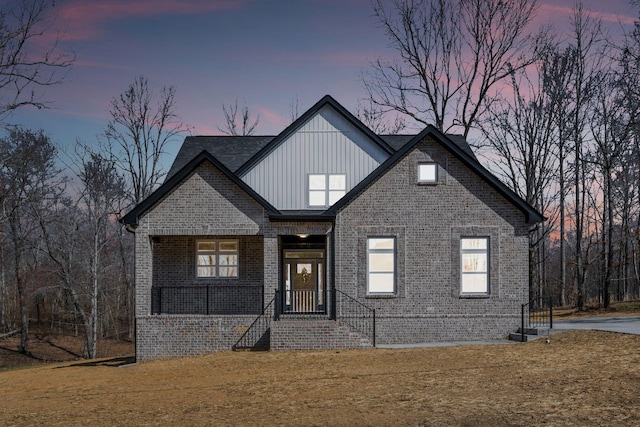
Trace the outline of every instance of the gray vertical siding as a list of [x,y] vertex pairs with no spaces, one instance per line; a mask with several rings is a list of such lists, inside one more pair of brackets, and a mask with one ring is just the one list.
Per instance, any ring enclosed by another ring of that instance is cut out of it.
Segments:
[[287,210],[307,209],[307,174],[312,173],[342,173],[347,175],[347,192],[367,176],[389,156],[376,144],[370,140],[329,106],[325,106],[313,117],[285,140],[259,163],[242,177],[244,181],[278,209]]

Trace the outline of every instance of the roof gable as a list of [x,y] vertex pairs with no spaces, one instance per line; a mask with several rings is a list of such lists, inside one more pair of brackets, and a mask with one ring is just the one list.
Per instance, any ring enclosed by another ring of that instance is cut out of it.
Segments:
[[416,135],[377,169],[325,212],[329,215],[336,215],[340,210],[354,199],[373,182],[393,167],[402,159],[421,141],[426,137],[430,136],[481,178],[523,213],[528,224],[534,224],[542,221],[544,217],[539,212],[520,197],[480,164],[473,154],[469,154],[467,150],[431,125],[428,125],[422,132]]
[[390,146],[381,138],[373,132],[329,95],[325,96],[296,120],[282,132],[268,143],[236,171],[238,176],[243,176],[251,169],[285,141],[293,134],[300,129],[322,110],[324,107],[329,106],[339,114],[343,118],[387,154],[391,155],[395,150]]
[[308,211],[322,209],[326,209],[322,204],[318,205],[318,198],[311,202],[310,178],[314,177],[316,185],[324,179],[326,188],[314,194],[324,193],[325,203],[329,203],[329,180],[342,183],[341,191],[348,191],[369,175],[393,154],[393,150],[382,139],[372,133],[331,98],[324,97],[323,102],[318,103],[297,122],[273,140],[251,160],[237,171],[238,176],[264,198],[279,210]]
[[278,210],[265,200],[224,165],[207,151],[203,151],[175,173],[148,197],[136,206],[120,220],[123,224],[132,225],[137,225],[140,217],[142,215],[163,199],[169,192],[193,172],[204,162],[209,162],[223,173],[228,178],[239,187],[248,195],[258,202],[267,212],[270,216],[279,214]]

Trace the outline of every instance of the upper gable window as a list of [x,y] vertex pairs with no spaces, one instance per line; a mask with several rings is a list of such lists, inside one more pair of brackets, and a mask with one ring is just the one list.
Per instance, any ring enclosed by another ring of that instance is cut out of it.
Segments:
[[437,163],[418,163],[418,184],[434,184],[438,182]]
[[308,177],[309,201],[309,206],[314,207],[327,207],[332,205],[346,194],[346,174],[309,174]]

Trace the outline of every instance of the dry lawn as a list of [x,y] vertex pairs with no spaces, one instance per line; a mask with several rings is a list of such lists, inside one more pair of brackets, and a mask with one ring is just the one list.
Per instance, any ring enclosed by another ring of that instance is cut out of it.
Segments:
[[605,425],[640,426],[640,336],[588,331],[552,334],[550,345],[541,340],[523,344],[446,347],[393,350],[377,349],[356,351],[290,352],[229,352],[178,360],[154,362],[117,368],[118,360],[75,362],[0,372],[0,425],[13,426],[45,425],[50,426],[88,425],[129,426],[285,425],[306,426],[462,425],[466,426]]

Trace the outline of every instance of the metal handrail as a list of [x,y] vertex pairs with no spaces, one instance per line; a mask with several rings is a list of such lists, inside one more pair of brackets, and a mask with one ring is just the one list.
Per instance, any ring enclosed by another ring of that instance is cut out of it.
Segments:
[[550,329],[553,328],[553,298],[549,297],[545,298],[541,297],[536,297],[526,303],[521,305],[521,326],[520,330],[521,338],[521,342],[525,342],[525,337],[527,330],[537,327],[541,327],[548,326]]
[[[347,301],[355,306],[355,310],[346,310],[349,315],[344,315],[341,310],[336,310],[336,317],[353,328],[361,332],[372,339],[373,348],[376,344],[376,309],[371,308],[342,291],[335,289],[336,295],[340,295],[340,304],[336,303],[342,310],[343,306],[342,301],[343,296]],[[371,319],[370,325],[367,325],[368,319]]]
[[[258,344],[260,340],[267,332],[270,327],[271,318],[272,316],[269,310],[276,299],[275,295],[268,304],[263,308],[262,312],[252,323],[232,347],[234,351],[240,348],[255,348],[256,344]],[[242,340],[249,341],[241,345]]]

